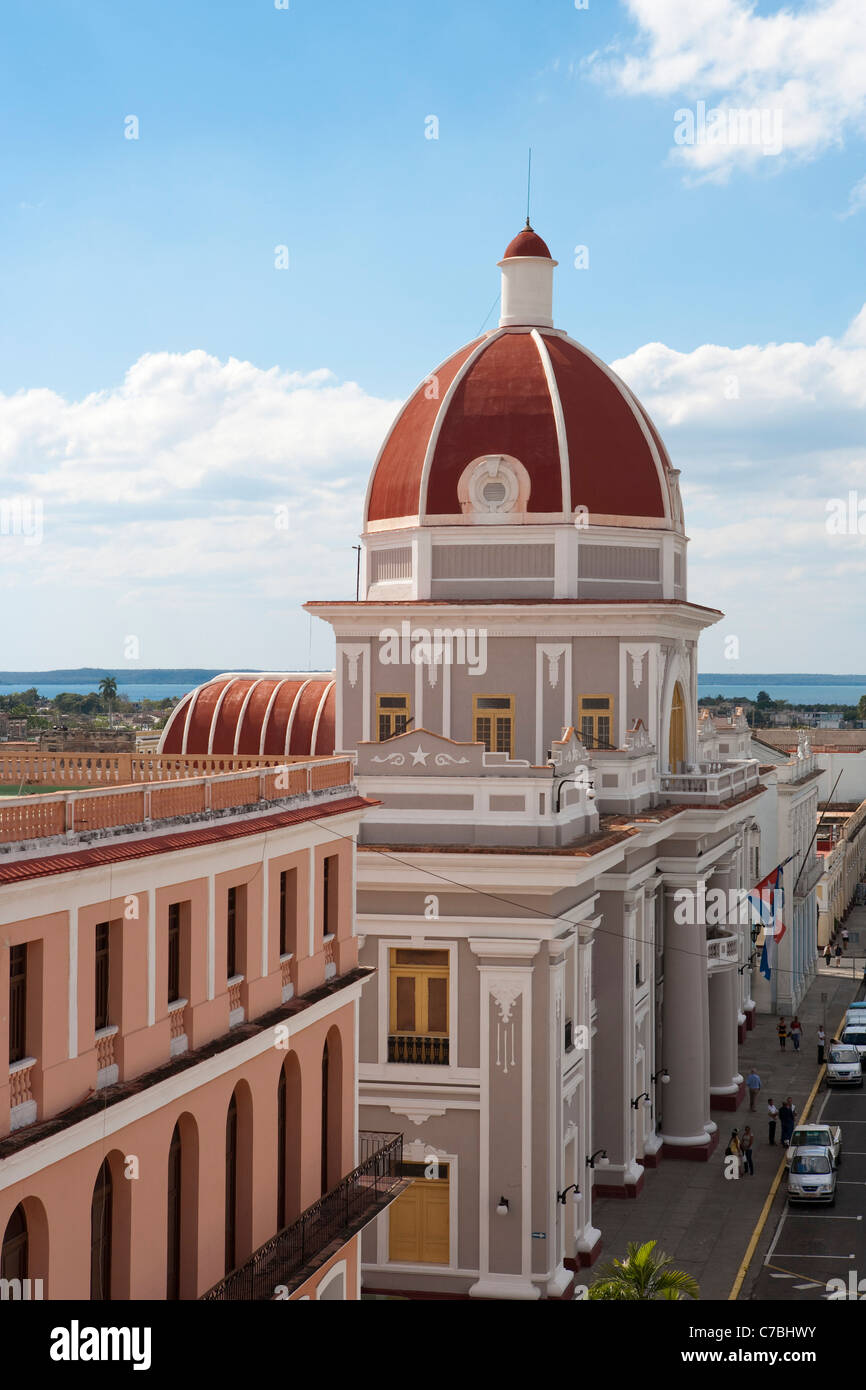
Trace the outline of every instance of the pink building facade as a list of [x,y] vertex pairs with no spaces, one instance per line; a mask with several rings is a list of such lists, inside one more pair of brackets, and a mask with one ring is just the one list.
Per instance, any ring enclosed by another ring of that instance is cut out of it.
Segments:
[[[355,841],[366,802],[356,794],[349,761],[331,758],[291,764],[292,789],[256,772],[209,778],[215,809],[178,816],[169,796],[146,823],[131,822],[126,792],[98,791],[78,803],[79,823],[100,829],[21,837],[22,801],[0,807],[0,1228],[4,1296],[58,1299],[356,1298],[360,1287],[356,1232],[384,1199],[397,1174],[392,1137],[358,1135],[356,1099],[357,1010],[369,971],[358,969],[353,923]],[[159,793],[189,793],[189,786],[170,784]],[[353,1219],[334,1225],[337,1206]]]

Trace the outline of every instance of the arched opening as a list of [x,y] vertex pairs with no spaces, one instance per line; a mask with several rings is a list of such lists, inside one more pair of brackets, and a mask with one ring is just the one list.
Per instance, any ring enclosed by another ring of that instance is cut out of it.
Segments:
[[167,1266],[166,1299],[175,1300],[180,1299],[181,1273],[181,1231],[182,1209],[182,1140],[180,1126],[176,1123],[171,1138],[168,1157],[167,1217]]
[[329,1272],[321,1282],[317,1291],[317,1301],[333,1300],[346,1301],[345,1263],[342,1264]]
[[11,1214],[4,1233],[0,1255],[0,1278],[8,1280],[23,1280],[29,1277],[29,1233],[24,1204],[19,1204]]
[[324,1044],[322,1062],[322,1115],[321,1138],[321,1187],[323,1193],[339,1183],[342,1173],[342,1044],[338,1028],[331,1028]]
[[301,1074],[297,1056],[293,1053],[289,1053],[281,1070],[278,1085],[278,1228],[281,1229],[296,1219],[300,1213],[301,1137]]
[[233,1093],[228,1108],[226,1124],[225,1169],[225,1272],[229,1273],[246,1259],[251,1252],[252,1226],[252,1102],[249,1087],[245,1082],[240,1082]]
[[685,756],[685,700],[681,684],[678,680],[674,686],[671,704],[669,734],[669,765],[672,775],[680,772]]
[[225,1154],[225,1274],[229,1273],[236,1267],[237,1239],[237,1104],[234,1093],[229,1104],[226,1123]]
[[94,1301],[110,1300],[112,1295],[111,1287],[112,1265],[113,1183],[110,1164],[107,1157],[101,1165],[93,1190],[91,1205],[91,1255],[90,1298]]

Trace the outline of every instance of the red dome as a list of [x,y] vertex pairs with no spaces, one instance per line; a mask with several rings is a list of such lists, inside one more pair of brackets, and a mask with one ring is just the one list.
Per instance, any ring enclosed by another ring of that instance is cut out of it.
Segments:
[[503,259],[507,259],[515,257],[540,257],[552,260],[551,254],[546,244],[540,236],[528,225],[510,242],[504,254]]
[[481,455],[509,455],[527,469],[531,486],[526,514],[571,519],[580,506],[601,524],[675,524],[668,474],[671,465],[659,435],[643,407],[616,374],[586,349],[556,330],[502,328],[464,347],[427,378],[404,406],[381,450],[368,487],[366,522],[383,526],[390,520],[411,519],[443,524],[462,514],[457,485],[464,468]]
[[173,710],[160,739],[160,753],[192,754],[304,756],[330,754],[334,751],[335,712],[334,679],[326,675],[226,675],[219,676],[189,693]]

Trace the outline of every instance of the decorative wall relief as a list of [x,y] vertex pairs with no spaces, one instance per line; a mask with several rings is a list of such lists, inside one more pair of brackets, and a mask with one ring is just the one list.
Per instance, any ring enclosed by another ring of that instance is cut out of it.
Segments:
[[505,1074],[516,1066],[515,1022],[512,1016],[512,1011],[517,1000],[524,991],[525,981],[504,975],[491,978],[489,986],[490,994],[498,1007],[499,1016],[496,1022],[496,1067],[502,1067]]
[[542,645],[541,650],[548,663],[548,683],[552,689],[556,689],[558,684],[560,661],[567,651],[567,645]]
[[359,644],[352,646],[344,646],[342,650],[347,662],[347,673],[350,686],[354,689],[358,679],[359,663],[365,652],[365,648]]

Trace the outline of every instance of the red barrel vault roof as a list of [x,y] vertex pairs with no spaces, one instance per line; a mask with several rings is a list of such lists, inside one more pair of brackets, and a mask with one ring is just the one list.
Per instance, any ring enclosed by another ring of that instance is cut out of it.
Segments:
[[174,709],[164,729],[159,746],[160,753],[191,754],[305,756],[331,754],[334,750],[335,724],[335,682],[331,675],[225,675],[220,676],[191,691]]

